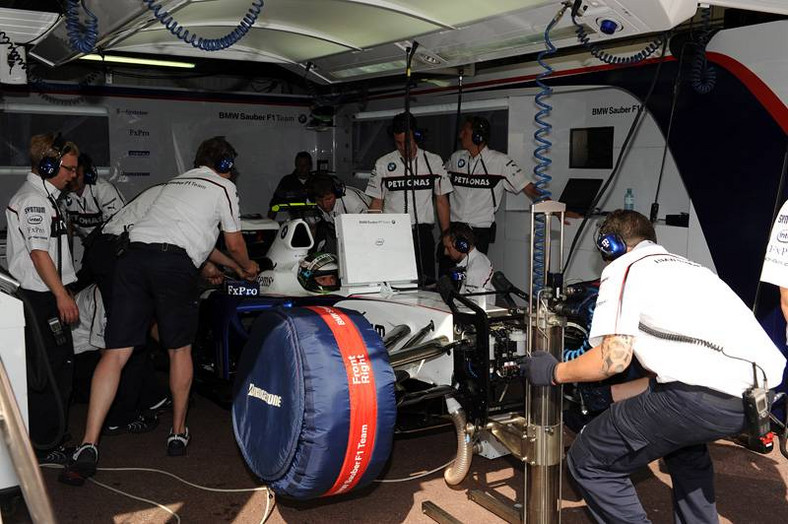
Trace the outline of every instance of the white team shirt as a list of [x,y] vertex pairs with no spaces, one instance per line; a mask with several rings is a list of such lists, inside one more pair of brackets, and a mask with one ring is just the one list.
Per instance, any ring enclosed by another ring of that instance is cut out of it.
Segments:
[[154,202],[158,197],[165,184],[157,184],[143,191],[125,205],[105,223],[102,229],[102,233],[120,236],[126,231],[130,231],[136,222],[140,220],[148,211]]
[[788,288],[788,201],[786,201],[781,208],[772,228],[768,243],[760,280],[781,287]]
[[50,291],[37,272],[29,255],[32,250],[47,251],[56,269],[58,268],[58,249],[60,249],[61,272],[60,279],[65,286],[76,280],[66,229],[65,217],[56,208],[60,192],[54,185],[32,172],[27,175],[24,183],[9,201],[6,211],[8,229],[7,248],[8,271],[20,282],[23,289],[42,292]]
[[486,255],[473,247],[462,260],[456,265],[459,267],[466,267],[466,273],[465,278],[460,288],[460,293],[475,293],[487,291],[494,291],[491,281],[493,271],[493,267],[490,261]]
[[81,196],[74,192],[66,195],[66,206],[75,231],[79,237],[85,238],[98,226],[110,219],[116,212],[122,208],[125,202],[121,193],[112,183],[99,178],[94,185],[85,185]]
[[164,243],[175,245],[185,249],[195,266],[199,267],[213,250],[219,234],[218,226],[225,232],[240,232],[239,201],[235,184],[229,180],[224,178],[205,166],[201,166],[180,175],[167,182],[145,216],[135,223],[130,235],[131,242]]
[[[724,355],[756,362],[765,371],[769,387],[780,384],[786,361],[759,324],[750,310],[730,288],[710,270],[679,256],[668,253],[662,246],[644,241],[630,252],[610,263],[603,272],[589,339],[592,345],[599,345],[605,335],[635,335],[633,350],[642,365],[656,374],[659,382],[678,382],[705,387],[739,397],[753,382],[752,365]],[[642,324],[655,330],[706,341],[721,348],[726,354],[697,343],[667,340],[646,333],[638,326]],[[759,385],[763,385],[763,374],[758,370]]]
[[485,147],[474,157],[465,149],[454,152],[445,166],[450,178],[454,190],[450,196],[451,222],[463,222],[473,227],[482,228],[490,227],[495,219],[495,214],[504,197],[504,190],[513,193],[518,193],[530,182],[516,163],[503,153]]
[[75,354],[102,349],[106,348],[104,336],[107,321],[102,296],[96,284],[91,284],[76,294],[75,301],[79,310],[79,323],[72,330],[72,336]]
[[[435,212],[433,202],[433,195],[442,195],[450,193],[453,189],[440,157],[427,151],[417,150],[412,163],[415,176],[408,171],[406,176],[406,163],[397,150],[377,159],[365,192],[369,196],[384,200],[383,213],[410,213],[411,225],[416,225],[416,215],[420,224],[435,224]],[[414,214],[414,191],[416,209]]]
[[334,224],[337,216],[344,214],[356,214],[365,213],[368,209],[368,203],[355,191],[348,188],[344,196],[336,199],[334,207],[331,212],[326,212],[321,209],[321,214],[323,221]]

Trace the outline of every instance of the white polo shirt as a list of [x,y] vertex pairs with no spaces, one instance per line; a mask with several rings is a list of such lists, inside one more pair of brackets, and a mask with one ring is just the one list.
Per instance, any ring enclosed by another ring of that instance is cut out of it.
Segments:
[[334,224],[337,216],[344,214],[357,214],[366,212],[368,209],[368,203],[357,193],[353,189],[347,188],[344,196],[336,199],[334,207],[331,212],[326,212],[321,209],[321,215],[323,220],[329,223]]
[[27,174],[25,182],[9,201],[6,212],[8,230],[7,247],[8,268],[11,275],[19,281],[23,289],[42,292],[50,291],[37,272],[29,255],[32,250],[47,251],[56,269],[58,268],[58,249],[60,249],[61,272],[60,280],[65,285],[75,282],[76,278],[67,236],[65,218],[56,208],[57,202],[60,192],[55,186],[33,172]]
[[[440,156],[418,149],[413,160],[413,174],[406,170],[406,162],[396,150],[377,159],[365,192],[368,196],[384,200],[383,213],[410,213],[411,225],[420,224],[435,224],[435,212],[433,202],[433,195],[442,195],[450,193],[453,189]],[[416,211],[414,213],[414,191]]]
[[475,293],[487,291],[494,291],[491,281],[493,273],[493,267],[490,261],[486,255],[473,247],[466,256],[456,265],[459,267],[466,267],[466,273],[465,278],[460,288],[460,293]]
[[454,189],[450,197],[451,222],[464,222],[473,227],[482,228],[490,227],[495,219],[495,214],[504,197],[504,190],[513,193],[518,193],[530,182],[516,163],[503,153],[485,147],[474,157],[465,149],[454,152],[445,166]]
[[85,239],[95,228],[110,219],[115,213],[123,207],[124,201],[122,194],[112,183],[99,178],[94,185],[85,185],[81,196],[74,191],[66,196],[66,205],[71,221],[78,236]]
[[131,242],[156,243],[165,243],[175,245],[185,249],[195,266],[199,267],[206,259],[215,246],[219,233],[219,228],[226,233],[241,231],[239,212],[239,202],[235,184],[229,180],[222,177],[204,165],[178,176],[167,182],[145,216],[135,223],[130,235]]
[[148,211],[166,184],[157,184],[143,191],[125,205],[105,223],[102,229],[102,233],[120,236],[126,231],[130,231],[136,222],[140,220]]
[[101,294],[96,284],[91,284],[76,294],[75,301],[79,310],[79,323],[72,330],[72,336],[75,354],[98,350],[106,348],[104,337],[106,326],[106,316]]
[[[635,335],[633,349],[640,363],[656,374],[659,382],[677,382],[704,387],[739,397],[753,382],[753,365],[731,357],[754,361],[764,370],[770,388],[780,384],[786,361],[761,327],[750,310],[730,288],[710,270],[679,256],[668,253],[662,246],[645,242],[611,263],[604,269],[589,338],[592,345],[599,345],[605,335]],[[644,332],[641,324],[651,329],[707,342],[721,349],[725,353],[695,342],[666,340]],[[763,385],[763,374],[758,370],[759,385]]]
[[788,288],[788,201],[786,201],[781,208],[772,228],[768,243],[760,280],[781,287]]

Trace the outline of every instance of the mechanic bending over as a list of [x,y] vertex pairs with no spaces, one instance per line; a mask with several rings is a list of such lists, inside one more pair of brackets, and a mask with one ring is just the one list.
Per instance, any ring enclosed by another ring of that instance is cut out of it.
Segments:
[[713,483],[713,469],[706,443],[744,431],[746,422],[744,397],[749,398],[749,388],[779,385],[786,362],[743,301],[711,271],[680,256],[670,254],[656,242],[655,232],[647,217],[633,211],[618,210],[611,213],[600,227],[597,245],[609,265],[604,269],[589,339],[595,347],[575,360],[559,363],[547,352],[536,352],[524,362],[524,373],[534,386],[576,382],[598,381],[624,371],[634,355],[643,366],[655,375],[657,379],[639,379],[629,393],[634,396],[615,403],[583,428],[568,452],[567,464],[594,516],[600,522],[649,522],[628,475],[662,456],[673,482],[674,518],[676,522],[718,522]]
[[136,222],[130,234],[128,251],[118,261],[114,283],[114,295],[106,333],[107,350],[103,353],[93,378],[84,440],[59,478],[62,482],[79,485],[96,471],[100,430],[116,392],[121,371],[136,345],[144,344],[152,317],[157,319],[161,343],[170,353],[170,386],[173,403],[173,424],[166,443],[167,454],[173,456],[184,455],[191,437],[186,424],[186,413],[193,371],[191,348],[198,322],[198,270],[214,248],[221,228],[230,255],[242,269],[245,277],[251,279],[260,271],[257,264],[249,259],[240,228],[239,205],[235,184],[230,180],[237,152],[223,137],[213,137],[200,144],[194,163],[195,168],[167,182],[145,216]]
[[[770,235],[760,280],[779,287],[781,312],[784,318],[788,322],[788,252],[785,248],[785,236],[788,232],[788,200],[782,206],[774,223]],[[784,374],[784,382],[780,390],[785,392],[788,387],[788,368]],[[787,338],[782,340],[783,355],[788,351]],[[788,334],[788,325],[785,332]]]
[[359,194],[352,190],[348,191],[343,183],[335,177],[324,174],[316,174],[308,182],[306,188],[309,200],[315,203],[322,213],[314,228],[315,245],[313,251],[337,253],[337,244],[335,224],[336,217],[342,214],[357,214],[366,212],[368,208],[367,202]]
[[459,293],[476,293],[488,291],[494,291],[491,281],[494,270],[490,261],[487,256],[476,248],[474,230],[467,224],[453,221],[444,235],[445,254],[457,265],[451,273],[452,279],[459,287]]
[[[55,383],[36,387],[29,372],[28,382],[29,432],[40,462],[63,462],[64,454],[60,448],[62,433],[59,428],[64,421],[67,427],[68,404],[72,387],[74,350],[69,325],[79,321],[78,309],[71,292],[66,286],[76,281],[68,239],[65,216],[59,207],[58,199],[76,175],[79,151],[75,144],[64,140],[60,135],[42,134],[31,137],[29,151],[31,169],[22,185],[9,201],[6,210],[8,228],[7,251],[8,268],[11,275],[21,283],[20,293],[30,305],[43,337],[44,349]],[[31,348],[35,339],[32,323],[27,319],[25,331],[26,345]],[[37,375],[47,377],[29,351],[29,367],[39,369]],[[60,403],[54,398],[59,393]]]
[[115,185],[99,177],[91,157],[83,152],[78,159],[78,167],[75,179],[69,185],[69,192],[66,196],[66,205],[70,219],[76,233],[81,239],[85,239],[94,229],[104,223],[118,211],[122,208],[125,202],[122,194]]
[[[450,213],[448,195],[453,189],[440,157],[427,151],[419,151],[417,143],[421,136],[416,120],[410,113],[400,113],[393,118],[391,128],[396,150],[379,158],[376,162],[366,189],[366,194],[373,198],[369,210],[381,210],[385,213],[410,213],[419,277],[423,284],[435,281],[435,246],[433,234],[436,209],[441,232],[448,228]],[[406,161],[407,149],[410,153],[410,161]],[[411,133],[406,137],[408,129]]]

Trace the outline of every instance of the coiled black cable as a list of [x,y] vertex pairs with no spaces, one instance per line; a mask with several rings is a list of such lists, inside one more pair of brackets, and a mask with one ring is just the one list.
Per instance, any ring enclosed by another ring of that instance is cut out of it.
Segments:
[[583,25],[577,22],[576,16],[573,12],[571,18],[575,27],[575,31],[579,42],[588,49],[592,56],[607,64],[613,65],[624,64],[633,64],[645,60],[663,46],[668,33],[662,33],[651,42],[647,44],[645,48],[634,54],[626,57],[616,56],[608,53],[598,46],[591,43],[590,38]]
[[690,75],[690,83],[693,89],[699,94],[707,94],[716,86],[716,71],[713,66],[709,65],[706,56],[706,46],[711,35],[710,23],[711,12],[711,8],[704,8],[701,14],[703,25],[702,29],[699,34],[697,45],[698,49],[693,59]]

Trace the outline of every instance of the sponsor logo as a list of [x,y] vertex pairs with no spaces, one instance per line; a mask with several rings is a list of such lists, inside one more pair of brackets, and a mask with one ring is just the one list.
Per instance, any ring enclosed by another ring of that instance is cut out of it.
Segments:
[[150,136],[150,132],[143,129],[130,129],[128,130],[129,136],[140,137],[148,137]]
[[148,112],[143,110],[138,110],[124,109],[116,108],[116,114],[124,114],[128,116],[145,116],[149,113]]
[[777,222],[779,224],[788,224],[788,215],[779,215]]
[[31,207],[27,207],[23,209],[26,214],[31,213],[45,213],[46,211],[44,207],[40,207],[32,206]]
[[396,169],[396,165],[394,162],[390,162],[387,166],[387,170],[390,172],[392,172]]
[[354,464],[347,477],[337,491],[337,493],[341,493],[349,488],[358,474],[364,460],[365,449],[368,439],[368,424],[363,424],[361,428],[361,433],[359,439],[356,443],[356,450],[353,459]]
[[238,282],[236,283],[228,282],[226,285],[226,292],[228,295],[239,296],[257,296],[259,293],[259,289],[255,286],[251,286],[245,283]]
[[458,164],[457,164],[459,168],[465,167],[466,163],[465,159],[459,159]]
[[788,242],[788,230],[783,230],[779,232],[777,236],[777,240],[782,243],[784,243]]
[[128,152],[128,156],[131,157],[149,157],[151,154],[151,152],[146,150],[129,150]]
[[27,222],[28,224],[37,225],[42,223],[43,221],[43,216],[39,215],[34,215],[27,218]]
[[377,246],[380,247],[384,245],[384,241],[385,242],[383,238],[377,238],[374,243],[376,247]]
[[145,177],[150,176],[150,172],[138,172],[124,171],[122,174],[127,177]]
[[395,177],[388,177],[383,181],[386,189],[390,191],[402,191],[414,189],[417,190],[432,190],[434,186],[435,175],[419,175],[417,176]]
[[32,227],[28,227],[28,233],[31,235],[41,235],[46,233],[46,232],[43,228],[36,226],[30,226]]
[[250,383],[248,389],[247,395],[251,397],[260,399],[267,404],[274,407],[281,407],[282,401],[282,397],[279,395],[272,394],[268,392],[261,388],[257,387],[254,383]]
[[267,122],[284,123],[292,123],[296,122],[296,117],[291,115],[286,115],[278,113],[256,113],[234,112],[227,112],[219,111],[219,119],[234,120]]
[[496,187],[503,177],[499,175],[469,175],[458,173],[450,173],[450,180],[454,186],[473,188],[479,188],[488,189]]
[[75,224],[84,227],[88,227],[100,225],[102,222],[102,213],[95,213],[91,214],[71,214]]
[[381,338],[385,337],[386,333],[386,327],[382,325],[376,324],[372,326],[376,332]]
[[273,284],[274,280],[274,276],[259,276],[258,280],[261,286],[264,287],[269,287]]
[[286,235],[288,230],[288,226],[286,225],[284,225],[280,233],[280,238],[284,239]]

